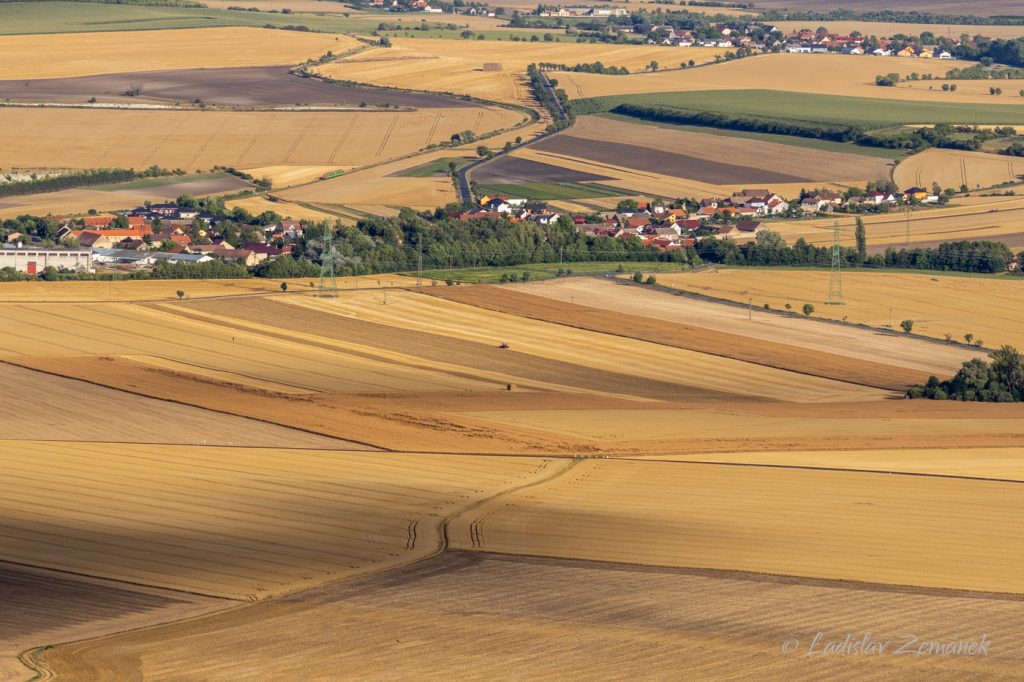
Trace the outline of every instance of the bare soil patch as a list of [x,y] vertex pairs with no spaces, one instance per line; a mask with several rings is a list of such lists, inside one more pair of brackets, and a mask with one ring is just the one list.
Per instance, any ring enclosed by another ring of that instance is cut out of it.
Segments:
[[763,183],[789,183],[813,180],[809,175],[798,175],[711,160],[707,158],[687,155],[643,146],[588,139],[566,134],[559,134],[533,145],[536,150],[559,153],[594,161],[692,179],[712,184]]
[[[152,101],[189,103],[198,99],[207,104],[228,106],[313,105],[358,106],[362,103],[372,106],[387,103],[394,107],[432,108],[474,106],[470,102],[440,95],[328,83],[314,78],[304,78],[291,74],[287,67],[267,66],[116,73],[64,78],[0,81],[0,99],[19,101],[61,101],[82,102],[94,97],[102,101],[127,102]],[[138,96],[126,96],[126,92],[136,86],[143,88]]]
[[609,180],[607,176],[559,167],[508,155],[504,155],[473,173],[473,179],[482,184],[507,184],[548,182],[553,183],[566,182],[570,183]]

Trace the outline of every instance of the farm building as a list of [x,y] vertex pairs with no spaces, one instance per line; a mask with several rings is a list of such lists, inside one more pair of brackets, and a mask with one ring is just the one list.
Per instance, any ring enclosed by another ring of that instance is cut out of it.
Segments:
[[0,250],[0,268],[10,267],[17,271],[31,275],[39,274],[46,268],[51,266],[58,269],[82,271],[90,271],[92,267],[92,253],[88,250],[46,249],[34,248],[15,248],[5,247]]

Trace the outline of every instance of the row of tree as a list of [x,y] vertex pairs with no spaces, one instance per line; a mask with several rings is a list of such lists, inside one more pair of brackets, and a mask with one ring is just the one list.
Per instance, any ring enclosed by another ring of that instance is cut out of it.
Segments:
[[941,381],[935,376],[931,376],[926,384],[912,386],[907,393],[908,398],[925,398],[939,400],[953,400],[987,402],[1024,402],[1024,358],[1018,350],[1011,346],[1004,346],[990,354],[988,362],[977,357],[965,363],[952,379]]
[[[882,254],[868,256],[866,235],[862,221],[858,217],[856,232],[856,247],[840,247],[841,262],[846,267],[866,267],[933,270],[980,273],[1004,273],[1014,258],[1014,254],[1004,243],[987,241],[959,241],[943,243],[936,248],[927,247],[895,249],[890,247]],[[699,239],[695,247],[696,254],[702,261],[730,265],[766,266],[808,266],[829,267],[832,261],[832,246],[814,246],[801,237],[790,247],[777,232],[766,230],[757,234],[755,239],[741,245],[731,240],[710,236]]]
[[174,174],[183,174],[184,171],[171,171],[157,166],[153,166],[143,171],[136,171],[132,169],[93,169],[43,177],[35,177],[29,180],[8,182],[0,185],[0,198],[4,197],[53,192],[63,190],[91,186],[127,182],[144,177],[155,177]]

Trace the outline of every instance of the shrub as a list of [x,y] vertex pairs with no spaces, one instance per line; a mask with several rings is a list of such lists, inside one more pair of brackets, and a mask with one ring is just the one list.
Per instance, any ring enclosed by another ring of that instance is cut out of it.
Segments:
[[639,272],[635,272],[632,277],[633,281],[636,283],[642,283],[643,279],[643,273]]
[[653,275],[649,275],[647,278],[645,283],[648,285],[656,285],[657,283],[656,277]]
[[805,303],[802,308],[803,313],[805,316],[809,316],[815,312],[815,306],[809,303]]
[[899,324],[905,333],[910,333],[912,330],[914,325],[914,321],[909,319],[905,319]]

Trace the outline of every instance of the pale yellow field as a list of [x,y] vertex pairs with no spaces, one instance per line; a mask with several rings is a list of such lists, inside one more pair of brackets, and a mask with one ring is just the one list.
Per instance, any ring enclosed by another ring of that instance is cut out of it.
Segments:
[[547,467],[544,459],[407,456],[392,454],[176,446],[64,444],[0,441],[0,458],[5,468],[5,494],[1,502],[4,560],[113,579],[251,601],[430,556],[441,548],[439,529],[442,518],[470,502],[531,479]]
[[[347,173],[343,176],[280,192],[278,196],[291,201],[352,206],[362,211],[367,205],[407,206],[423,210],[431,209],[456,201],[456,193],[449,177],[399,177],[397,173],[439,158],[452,156],[455,152],[447,150],[438,152],[430,152]],[[485,144],[495,144],[490,139]]]
[[967,67],[973,63],[954,60],[924,60],[913,58],[874,58],[833,54],[817,55],[781,53],[762,55],[692,70],[633,74],[624,77],[582,73],[559,73],[557,77],[570,98],[676,91],[764,89],[782,91],[916,101],[999,104],[1018,104],[1019,98],[1004,96],[1000,98],[990,96],[986,85],[983,92],[970,88],[961,88],[959,80],[957,92],[941,92],[941,83],[922,81],[903,83],[896,87],[880,88],[873,83],[878,73],[899,72],[905,76],[913,72],[943,76],[949,69]]
[[[465,94],[506,102],[528,103],[533,100],[524,74],[529,63],[542,62],[573,64],[601,60],[605,65],[624,66],[633,71],[640,71],[653,60],[668,66],[692,59],[700,63],[708,62],[723,51],[716,48],[688,48],[670,49],[659,46],[631,46],[578,44],[573,42],[524,44],[507,41],[485,40],[486,41],[394,38],[392,48],[373,50],[321,67],[321,71],[331,77],[381,85]],[[503,68],[502,72],[483,72],[483,63],[500,62]]]
[[343,220],[343,222],[350,222],[335,215],[290,202],[283,201],[273,202],[261,196],[256,196],[227,202],[227,208],[232,209],[236,207],[244,208],[255,216],[265,211],[273,211],[287,219],[335,222],[337,220]]
[[971,189],[985,188],[1008,182],[1021,182],[1024,177],[1024,158],[985,153],[933,148],[914,155],[902,161],[895,169],[893,177],[898,186],[905,188],[913,186],[931,188],[933,183],[938,183],[940,187],[959,190],[962,184]]
[[860,31],[864,36],[890,37],[896,34],[919,35],[924,32],[931,32],[938,37],[945,37],[957,41],[961,35],[965,34],[971,37],[978,35],[994,38],[1008,39],[1024,36],[1024,26],[976,25],[965,25],[847,21],[810,22],[806,21],[778,21],[771,24],[787,33],[807,29],[814,31],[820,26],[825,26],[830,32],[848,35],[853,31]]
[[254,112],[75,110],[7,108],[0,110],[0,147],[4,148],[4,166],[70,168],[123,167],[143,168],[155,164],[170,168],[201,169],[221,165],[243,168],[279,165],[365,165],[415,152],[430,144],[449,140],[452,134],[468,129],[480,134],[513,126],[523,119],[522,114],[495,107],[466,107],[446,109],[423,109],[411,112]]
[[[545,358],[574,363],[583,367],[627,373],[636,377],[707,389],[737,392],[748,395],[799,402],[877,400],[888,395],[886,391],[760,366],[715,356],[531,320],[398,290],[389,297],[388,305],[379,305],[379,296],[372,294],[356,294],[333,300],[291,297],[287,302],[369,321],[497,346],[503,342],[509,343],[518,351]],[[623,364],[623,357],[638,358],[636,362]],[[644,361],[639,358],[658,358],[656,362]]]
[[1024,519],[1024,491],[1019,484],[865,473],[655,462],[605,461],[581,461],[570,471],[546,483],[507,495],[455,520],[449,536],[454,546],[469,550],[597,560],[627,557],[631,563],[732,570],[941,588],[1023,593],[1024,578],[1018,568],[1024,542],[1016,528]]
[[[1024,247],[1024,199],[1017,197],[971,197],[956,200],[953,207],[911,211],[909,223],[909,239],[907,215],[901,211],[863,216],[867,231],[869,249],[886,246],[900,248],[906,245],[934,245],[943,241],[988,239],[1004,242],[1016,252]],[[771,229],[779,231],[790,244],[801,238],[815,245],[832,245],[833,228],[838,218],[841,230],[841,243],[852,246],[854,242],[854,221],[849,215],[836,217],[772,223]]]
[[358,42],[348,36],[242,27],[197,29],[0,36],[0,79],[27,79],[67,77],[136,71],[152,71],[190,68],[229,67],[296,64],[331,51],[339,53],[357,46]]
[[[149,189],[124,189],[112,191],[105,191],[81,188],[49,193],[24,195],[16,197],[6,197],[0,201],[0,219],[12,218],[22,215],[64,215],[83,214],[94,208],[99,213],[107,213],[141,205],[146,201],[159,202],[162,191],[160,187]],[[172,202],[176,196],[168,196],[161,199]]]
[[164,300],[176,300],[176,290],[186,290],[188,298],[200,298],[280,292],[278,281],[259,278],[219,280],[212,279],[187,281],[163,280],[133,281],[123,280],[109,282],[89,281],[73,281],[51,282],[35,281],[3,283],[0,287],[0,303],[51,302],[130,302]]
[[971,332],[988,347],[1011,344],[1024,349],[1024,315],[1017,303],[1024,294],[1024,279],[1008,277],[994,278],[939,276],[928,274],[879,273],[849,270],[843,273],[844,306],[824,306],[828,273],[823,271],[714,269],[702,272],[658,274],[659,283],[698,293],[745,303],[752,297],[755,307],[768,303],[776,310],[791,302],[795,311],[808,301],[816,305],[814,316],[835,319],[848,317],[849,321],[879,327],[888,326],[890,307],[894,327],[906,318],[914,320],[914,333],[942,339],[947,332],[960,341],[965,333]]
[[242,169],[257,179],[268,178],[272,180],[274,189],[282,189],[293,185],[307,183],[319,179],[324,173],[340,170],[346,171],[360,164],[353,163],[346,165],[310,166],[282,165]]

